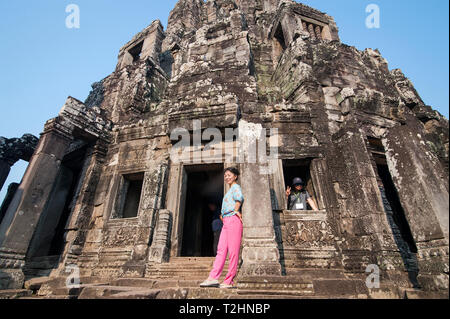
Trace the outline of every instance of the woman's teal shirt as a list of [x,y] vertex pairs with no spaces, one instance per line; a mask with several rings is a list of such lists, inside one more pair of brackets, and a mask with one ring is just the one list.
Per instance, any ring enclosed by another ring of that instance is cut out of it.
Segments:
[[240,185],[236,184],[234,184],[225,195],[223,199],[221,213],[223,218],[224,217],[228,217],[232,216],[236,214],[236,212],[234,212],[235,206],[236,201],[240,201],[241,205],[244,199]]

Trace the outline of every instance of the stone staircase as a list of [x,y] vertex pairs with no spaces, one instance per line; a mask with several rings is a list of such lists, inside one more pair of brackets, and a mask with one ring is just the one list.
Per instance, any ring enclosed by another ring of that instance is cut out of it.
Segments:
[[[369,291],[361,278],[347,276],[342,270],[324,269],[289,269],[286,276],[276,277],[261,276],[255,277],[243,277],[237,276],[237,285],[236,289],[200,288],[199,284],[207,278],[215,258],[178,257],[171,259],[170,263],[149,265],[143,278],[125,278],[111,279],[87,277],[80,278],[80,287],[66,287],[66,278],[60,277],[55,278],[43,277],[34,278],[25,282],[25,289],[14,291],[0,291],[0,298],[37,299],[306,299],[356,299],[379,298],[441,298],[440,294],[432,294],[410,289],[401,289],[391,286],[382,286],[378,291]],[[220,280],[223,281],[229,264],[226,264]]]
[[[146,270],[145,277],[162,279],[169,278],[183,278],[205,280],[208,276],[212,268],[215,257],[171,257],[170,263],[154,264],[149,265]],[[228,260],[226,261],[222,275],[222,279],[224,278],[228,268]]]

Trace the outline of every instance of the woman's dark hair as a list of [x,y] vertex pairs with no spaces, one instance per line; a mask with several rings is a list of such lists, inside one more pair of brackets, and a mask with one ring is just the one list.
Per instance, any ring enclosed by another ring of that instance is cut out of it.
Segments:
[[224,171],[225,174],[228,171],[232,173],[236,176],[239,177],[240,173],[238,169],[234,167],[228,167],[230,168],[226,168]]

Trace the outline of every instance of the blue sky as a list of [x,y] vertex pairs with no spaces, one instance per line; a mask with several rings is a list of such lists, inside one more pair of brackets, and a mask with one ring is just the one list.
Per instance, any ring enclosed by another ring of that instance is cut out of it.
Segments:
[[[111,74],[116,66],[119,49],[136,34],[157,18],[166,28],[168,16],[177,0],[72,0],[10,1],[2,0],[0,4],[0,69],[2,73],[0,80],[0,135],[8,138],[19,137],[28,132],[39,137],[46,120],[55,117],[69,95],[83,101],[89,93],[91,84]],[[305,0],[301,2],[327,13],[334,17],[339,29],[342,42],[362,50],[366,48],[378,48],[389,63],[389,69],[400,68],[413,83],[426,104],[430,105],[448,119],[449,109],[449,4],[446,0],[415,1],[398,0]],[[66,28],[66,7],[70,4],[76,4],[80,9],[80,29],[70,29]],[[380,29],[368,29],[365,24],[368,14],[365,10],[368,4],[377,4],[380,9]],[[14,166],[0,194],[0,203],[3,198],[8,184],[20,181],[27,163],[21,161]]]

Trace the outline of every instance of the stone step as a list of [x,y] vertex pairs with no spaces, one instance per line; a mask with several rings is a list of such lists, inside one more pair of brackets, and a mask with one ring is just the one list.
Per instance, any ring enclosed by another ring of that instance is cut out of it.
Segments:
[[146,289],[138,290],[134,289],[126,290],[120,290],[116,287],[95,287],[87,288],[79,297],[79,299],[222,299],[220,300],[229,299],[367,299],[368,295],[355,295],[351,294],[341,295],[312,295],[307,293],[303,293],[288,291],[275,291],[271,290],[263,291],[259,291],[232,289],[206,288],[176,288],[154,289]]
[[[160,290],[156,289],[152,289],[154,290],[131,291],[126,291],[114,294],[113,294],[109,296],[100,297],[100,299],[156,299],[158,294],[160,293]],[[82,297],[78,299],[87,299],[83,297]]]
[[43,276],[45,277],[39,277],[33,278],[29,280],[25,281],[24,285],[25,289],[29,289],[30,290],[35,291],[39,290],[42,285],[52,280],[53,279],[47,276]]
[[147,271],[145,277],[148,278],[176,278],[189,279],[189,278],[193,279],[197,279],[206,278],[210,272],[210,270],[198,271],[193,272],[189,271],[174,271],[171,270],[167,271]]
[[286,272],[287,277],[288,276],[292,276],[309,278],[336,279],[346,279],[345,274],[343,270],[335,269],[319,269],[297,268],[287,267],[285,268]]
[[28,297],[32,295],[32,291],[27,289],[15,289],[13,290],[0,290],[0,299],[17,299],[25,297]]
[[148,299],[154,299],[160,290],[158,289],[151,289],[140,287],[127,287],[123,286],[101,285],[96,286],[92,286],[84,287],[78,297],[78,299],[104,299],[117,298],[117,295],[124,297],[127,296],[130,298],[134,296],[141,299],[143,298]]
[[146,267],[147,271],[172,271],[187,272],[192,271],[190,272],[200,271],[204,271],[211,270],[212,266],[209,267],[205,266],[192,266],[186,265],[182,267],[176,267],[172,266],[150,266]]
[[103,284],[108,284],[107,280],[103,279],[95,278],[88,278],[84,277],[80,278],[80,283],[79,288],[67,287],[66,282],[66,278],[62,277],[55,278],[51,278],[48,282],[43,282],[39,289],[36,293],[37,296],[47,297],[56,295],[73,296],[77,296],[81,291],[85,287],[95,286]]
[[239,279],[237,285],[238,289],[237,293],[244,295],[274,295],[297,296],[307,296],[314,295],[314,287],[313,283],[310,279],[302,277],[288,276],[281,277],[273,276],[267,276],[263,277],[248,277]]
[[[177,258],[172,258],[170,263],[156,264],[152,264],[148,266],[145,273],[145,277],[150,278],[183,278],[194,279],[198,280],[202,279],[204,280],[209,274],[213,266],[214,258],[201,258],[201,259],[190,257],[175,257]],[[224,273],[226,273],[229,265],[228,260],[224,266]]]
[[[274,276],[237,277],[237,289],[199,288],[200,283],[207,277],[210,270],[208,267],[207,271],[198,271],[192,272],[192,269],[183,269],[155,270],[155,276],[134,278],[122,278],[111,280],[92,277],[82,277],[80,288],[66,288],[66,278],[35,278],[26,282],[27,292],[18,296],[25,298],[78,298],[110,298],[161,298],[242,298],[246,299],[250,296],[267,299],[292,298],[311,298],[315,299],[338,298],[382,298],[387,295],[391,298],[403,298],[403,294],[410,298],[438,298],[443,294],[427,294],[410,290],[403,293],[392,293],[394,287],[382,287],[377,290],[368,290],[363,279],[347,278],[342,270],[328,269],[298,269],[295,275],[290,275],[280,277]],[[218,281],[222,282],[226,275],[226,267]],[[31,296],[31,292],[39,289],[36,296]],[[162,268],[169,264],[161,264]]]
[[22,297],[18,299],[21,299],[36,300],[59,299],[66,299],[64,300],[71,299],[76,299],[79,297],[75,295],[74,296],[70,295],[54,295],[44,296],[40,296],[32,295],[34,296],[26,297]]
[[[146,267],[149,269],[174,269],[181,270],[185,269],[185,270],[206,269],[210,269],[213,267],[213,263],[165,263],[161,264],[152,264]],[[229,263],[227,262],[226,262],[224,267],[228,267]]]
[[210,263],[214,262],[215,258],[216,257],[171,257],[170,260],[171,263],[175,263],[194,262],[198,262],[205,263],[210,262]]
[[[44,284],[50,287],[56,288],[65,285],[66,279],[67,278],[59,277],[51,277],[46,276],[42,277],[38,277],[27,280],[24,284],[24,288],[27,289],[35,291],[39,290]],[[101,283],[105,281],[103,280],[98,278],[92,277],[81,277],[80,279],[80,283],[85,284],[97,283]]]
[[405,289],[401,289],[403,293],[403,298],[406,299],[449,299],[449,292],[448,290],[444,291],[445,290],[439,291],[425,291],[417,289],[411,288],[407,288]]
[[83,290],[78,299],[200,299],[228,299],[236,294],[230,290],[214,288],[202,288],[198,287],[194,288],[172,288],[136,289],[132,287],[103,286],[101,287],[90,287],[83,289]]
[[37,296],[41,296],[45,297],[58,295],[71,296],[77,296],[80,292],[82,288],[77,288],[59,287],[55,287],[57,288],[52,288],[50,292],[50,290],[44,290],[40,289],[37,294]]
[[[208,272],[192,272],[186,269],[162,271],[162,275],[167,274],[167,278],[122,278],[111,280],[92,277],[82,277],[80,288],[68,288],[64,277],[54,278],[44,277],[28,280],[24,286],[28,289],[0,291],[0,298],[49,299],[72,299],[78,297],[88,299],[95,298],[106,299],[165,299],[203,298],[244,299],[252,298],[263,299],[323,299],[384,298],[397,299],[401,298],[416,299],[434,299],[443,298],[448,299],[448,292],[430,292],[413,289],[405,289],[383,286],[378,289],[367,289],[364,280],[355,278],[346,278],[342,270],[319,269],[298,269],[295,275],[289,275],[281,277],[273,276],[237,278],[237,289],[199,288],[200,283],[207,277]],[[227,272],[224,271],[219,281],[223,281]],[[37,295],[32,295],[33,291],[38,291]]]
[[237,293],[239,294],[237,295],[244,295],[265,296],[277,296],[279,295],[296,297],[294,296],[310,296],[314,295],[314,292],[311,286],[311,289],[299,290],[279,290],[269,289],[271,290],[255,289],[248,290],[242,289],[238,289]]
[[[299,296],[292,295],[272,294],[263,295],[259,294],[249,294],[251,293],[243,295],[238,295],[238,297],[237,299],[269,299],[299,299],[303,297]],[[308,298],[310,297],[305,297]]]
[[159,282],[155,279],[149,278],[122,278],[111,281],[110,284],[116,286],[122,286],[131,287],[129,286],[135,287],[150,288],[154,287],[157,282]]
[[[152,289],[179,288],[195,288],[199,287],[200,283],[204,281],[206,277],[205,278],[197,279],[173,278],[165,280],[165,279],[161,280],[145,278],[124,278],[115,280],[110,283],[110,285],[122,287],[135,287]],[[222,275],[219,281],[223,281],[226,275]]]
[[353,295],[357,296],[360,295],[369,295],[369,291],[364,281],[357,279],[314,279],[313,281],[314,293],[317,295],[322,295],[326,296],[328,295],[337,296],[344,295],[342,296]]

